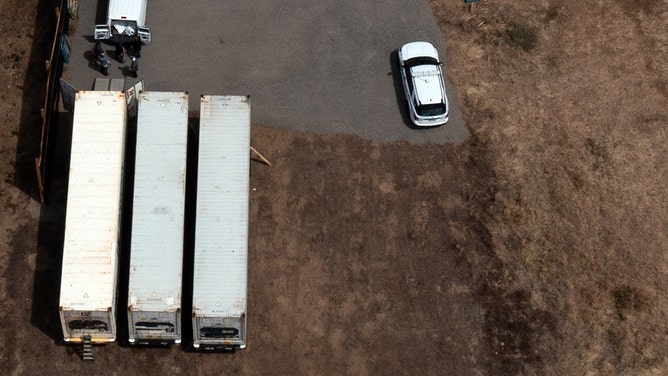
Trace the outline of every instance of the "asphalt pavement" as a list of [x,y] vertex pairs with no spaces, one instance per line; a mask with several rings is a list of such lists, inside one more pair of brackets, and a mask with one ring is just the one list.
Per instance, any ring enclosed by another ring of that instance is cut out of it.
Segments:
[[[413,143],[459,143],[467,139],[469,134],[456,101],[456,94],[452,85],[446,84],[451,110],[449,124],[429,129],[413,129],[410,125],[397,66],[396,49],[406,42],[424,40],[436,45],[442,60],[446,61],[446,48],[427,1],[388,0],[384,2],[350,0],[331,1],[319,0],[268,0],[260,2],[199,0],[162,2],[150,0],[145,23],[152,31],[152,42],[144,45],[139,63],[139,78],[144,80],[146,90],[163,91],[189,91],[191,112],[199,110],[199,96],[203,94],[234,95],[251,95],[252,123],[293,131],[326,134],[355,134],[365,139],[386,142],[404,140]],[[78,90],[91,90],[95,77],[104,77],[92,62],[93,28],[106,14],[106,0],[95,2],[79,2],[79,16],[70,39],[72,55],[63,77]],[[128,74],[129,58],[122,64],[114,60],[114,47],[108,43],[105,48],[112,61],[109,78],[121,78]]]

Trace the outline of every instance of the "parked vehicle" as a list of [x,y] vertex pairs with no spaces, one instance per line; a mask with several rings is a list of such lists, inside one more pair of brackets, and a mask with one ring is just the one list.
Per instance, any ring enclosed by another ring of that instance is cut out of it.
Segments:
[[142,42],[151,42],[151,33],[149,28],[145,24],[147,4],[147,0],[109,0],[108,5],[107,23],[95,25],[94,35],[94,39],[99,40],[110,40],[115,43],[131,43],[134,35],[138,36]]
[[446,93],[443,74],[441,69],[442,63],[439,59],[437,50],[429,42],[412,42],[404,45],[398,50],[399,66],[405,95],[408,105],[410,120],[417,126],[434,126],[446,124],[449,119],[449,105]]
[[59,314],[65,342],[84,343],[92,356],[92,344],[114,342],[117,336],[116,315],[117,277],[121,220],[121,209],[126,128],[126,95],[119,91],[80,91],[75,94],[68,189],[59,306]]
[[188,123],[188,92],[140,92],[138,101],[137,130],[130,258],[129,285],[127,305],[129,344],[158,345],[180,344],[182,339],[181,310],[184,233],[186,170]]
[[248,232],[249,214],[250,132],[250,96],[201,96],[197,185],[192,315],[193,327],[193,348],[201,350],[232,350],[246,347]]

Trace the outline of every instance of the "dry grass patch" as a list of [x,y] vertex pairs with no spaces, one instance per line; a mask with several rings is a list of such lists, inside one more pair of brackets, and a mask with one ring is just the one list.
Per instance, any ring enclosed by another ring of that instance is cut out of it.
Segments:
[[486,329],[494,374],[586,374],[659,375],[668,368],[668,300],[665,295],[668,288],[666,245],[668,163],[666,64],[668,54],[665,33],[656,33],[668,24],[668,10],[658,1],[604,3],[540,1],[522,5],[508,0],[483,1],[467,12],[464,5],[435,0],[431,1],[446,40],[448,73],[474,136],[467,148],[470,170],[476,172],[468,194],[471,212],[480,224],[479,232],[489,246],[487,252],[466,255],[478,274],[481,299],[487,303]]

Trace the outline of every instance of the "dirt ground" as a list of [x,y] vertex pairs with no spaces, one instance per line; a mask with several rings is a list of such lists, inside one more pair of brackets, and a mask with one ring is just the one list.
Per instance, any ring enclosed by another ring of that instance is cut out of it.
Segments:
[[662,0],[592,2],[543,0],[522,4],[508,0],[482,1],[468,10],[459,1],[431,0],[446,43],[448,75],[473,137],[463,145],[380,144],[351,136],[296,134],[271,128],[270,124],[253,124],[252,144],[273,162],[271,167],[254,161],[251,170],[251,214],[249,276],[249,348],[234,354],[198,354],[175,349],[134,349],[117,343],[96,349],[96,362],[83,364],[74,348],[61,345],[57,309],[69,137],[66,124],[59,129],[50,206],[42,209],[36,201],[34,158],[38,153],[45,59],[52,42],[53,8],[49,1],[0,2],[0,26],[4,31],[0,45],[0,81],[3,85],[0,104],[0,199],[2,203],[0,251],[0,369],[11,375],[56,374],[177,374],[528,375],[665,375],[668,368],[668,236],[668,162],[668,64],[668,3]]

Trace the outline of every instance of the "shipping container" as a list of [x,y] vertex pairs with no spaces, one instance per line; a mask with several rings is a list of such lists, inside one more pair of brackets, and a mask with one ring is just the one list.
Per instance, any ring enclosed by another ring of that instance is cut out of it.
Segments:
[[193,328],[193,348],[201,350],[232,350],[246,347],[248,237],[249,211],[250,135],[250,96],[201,96],[199,139],[194,256],[192,324]]
[[116,316],[117,278],[121,221],[124,158],[126,130],[126,98],[124,93],[107,91],[81,91],[76,93],[73,120],[70,163],[59,306],[59,314],[65,341],[90,344],[113,342],[117,337]]
[[184,219],[188,123],[188,94],[184,92],[150,92],[140,92],[138,106],[136,148],[132,214],[128,295],[128,331],[130,344],[158,345],[181,344],[182,273],[184,238]]

